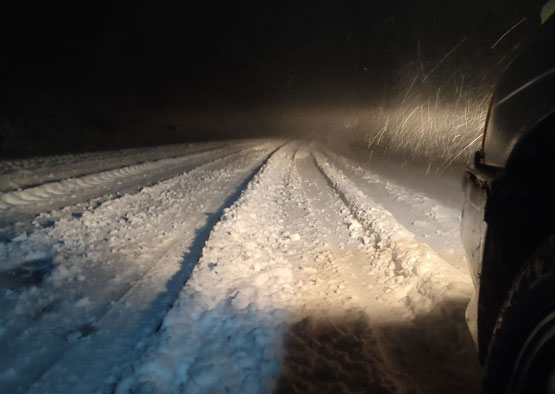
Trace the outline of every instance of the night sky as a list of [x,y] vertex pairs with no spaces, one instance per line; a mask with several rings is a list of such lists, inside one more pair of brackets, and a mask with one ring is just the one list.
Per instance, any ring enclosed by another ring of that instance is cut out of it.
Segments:
[[[539,24],[540,0],[448,1],[443,0],[260,2],[156,2],[86,1],[24,0],[0,5],[0,118],[1,152],[4,157],[100,149],[223,138],[277,135],[317,137],[319,132],[341,134],[341,129],[320,131],[308,121],[296,126],[282,120],[291,114],[347,111],[352,108],[393,105],[402,99],[411,83],[421,97],[441,93],[442,100],[448,101],[460,95],[487,95],[497,75]],[[511,31],[497,44],[498,39],[513,26]]]

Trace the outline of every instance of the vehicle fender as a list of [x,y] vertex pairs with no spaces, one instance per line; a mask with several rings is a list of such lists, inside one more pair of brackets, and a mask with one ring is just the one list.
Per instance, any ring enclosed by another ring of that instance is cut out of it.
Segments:
[[505,167],[512,153],[516,147],[528,134],[537,129],[539,124],[555,112],[555,67],[554,67],[527,84],[518,91],[493,104],[490,112],[484,144],[484,163],[491,166],[500,167]]
[[504,71],[493,95],[485,132],[483,147],[483,164],[495,167],[502,168],[506,166],[508,159],[515,147],[528,133],[537,128],[538,123],[549,116],[555,110],[555,52],[554,48],[555,28],[555,17],[551,17],[542,25],[533,39]]

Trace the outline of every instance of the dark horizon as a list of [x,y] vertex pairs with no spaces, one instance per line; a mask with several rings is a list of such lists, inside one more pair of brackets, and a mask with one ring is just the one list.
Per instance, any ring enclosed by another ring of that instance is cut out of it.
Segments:
[[[423,102],[432,99],[446,103],[479,100],[490,91],[497,74],[539,24],[539,10],[543,1],[481,2],[476,0],[460,3],[432,0],[332,2],[315,0],[300,5],[292,2],[205,4],[136,4],[129,2],[26,1],[2,5],[0,20],[2,35],[0,117],[2,156],[7,157],[226,138],[269,136],[340,138],[349,131],[340,126],[356,111],[394,108],[411,100]],[[335,120],[323,124],[317,112]]]

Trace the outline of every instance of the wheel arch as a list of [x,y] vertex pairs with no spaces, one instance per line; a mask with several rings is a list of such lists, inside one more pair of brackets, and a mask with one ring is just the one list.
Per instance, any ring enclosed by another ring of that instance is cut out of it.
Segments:
[[555,236],[550,236],[526,260],[512,282],[501,311],[500,318],[497,320],[492,341],[489,347],[486,360],[483,393],[544,393],[555,365],[554,353],[555,349],[555,265],[552,261],[555,257]]

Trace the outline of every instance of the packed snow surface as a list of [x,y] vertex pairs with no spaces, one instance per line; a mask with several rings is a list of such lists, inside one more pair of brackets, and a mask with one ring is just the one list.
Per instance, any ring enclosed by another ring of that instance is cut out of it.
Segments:
[[[464,321],[464,310],[473,290],[457,237],[459,211],[322,148],[305,143],[270,140],[251,140],[234,143],[178,146],[129,151],[117,162],[118,153],[75,155],[5,163],[0,174],[2,226],[0,256],[0,392],[13,393],[306,393],[478,393],[480,374],[471,340]],[[29,184],[33,166],[44,168]],[[62,175],[48,168],[65,168]]]

